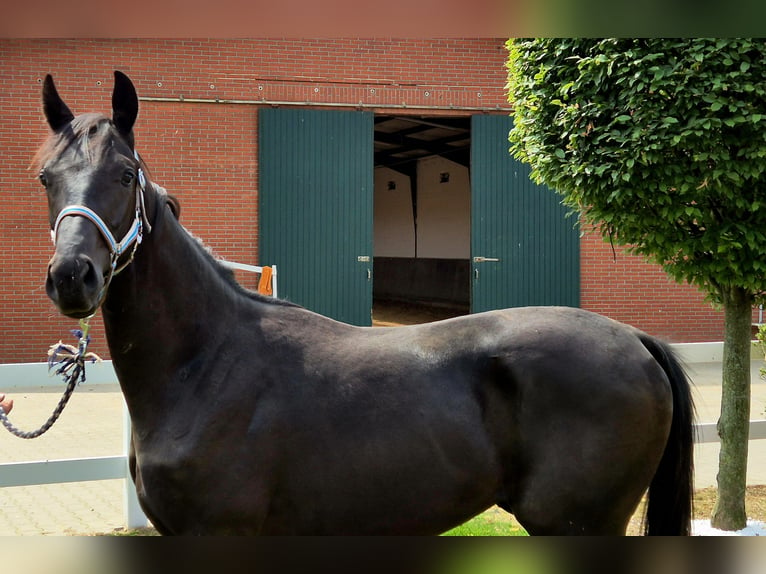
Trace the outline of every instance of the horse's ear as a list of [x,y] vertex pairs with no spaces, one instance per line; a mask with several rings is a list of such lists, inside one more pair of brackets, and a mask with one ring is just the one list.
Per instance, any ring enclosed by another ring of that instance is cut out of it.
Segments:
[[181,207],[179,200],[175,197],[168,194],[166,198],[167,203],[176,219],[180,219]]
[[74,119],[74,116],[66,104],[61,98],[58,93],[51,75],[47,74],[43,84],[42,99],[44,114],[50,126],[54,131],[58,131]]
[[130,79],[126,75],[119,71],[114,71],[115,83],[112,98],[113,123],[121,134],[132,142],[132,129],[138,114],[138,99],[136,91]]

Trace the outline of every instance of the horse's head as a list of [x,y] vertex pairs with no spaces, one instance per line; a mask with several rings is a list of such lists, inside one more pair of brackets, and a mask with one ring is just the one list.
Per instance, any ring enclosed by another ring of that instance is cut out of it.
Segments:
[[138,111],[138,99],[131,81],[123,73],[115,72],[115,84],[112,96],[112,118],[99,114],[88,113],[75,117],[59,95],[50,74],[45,78],[42,95],[44,113],[53,133],[39,153],[39,178],[47,193],[50,222],[55,251],[48,267],[46,291],[61,313],[69,317],[80,318],[92,315],[102,302],[113,274],[129,261],[142,235],[143,189],[141,163],[134,151],[133,127]]

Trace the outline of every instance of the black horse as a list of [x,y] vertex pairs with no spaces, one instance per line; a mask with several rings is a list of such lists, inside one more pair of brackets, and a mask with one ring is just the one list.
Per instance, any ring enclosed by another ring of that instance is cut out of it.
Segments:
[[402,328],[361,328],[337,322],[295,305],[246,291],[177,221],[179,206],[162,188],[146,179],[144,165],[134,149],[133,127],[139,103],[130,79],[116,71],[111,118],[98,114],[74,115],[60,97],[49,75],[43,85],[43,108],[53,134],[38,152],[40,179],[47,191],[55,251],[48,268],[47,293],[64,316],[89,317],[101,306],[112,360],[134,424],[130,467],[144,511],[162,534],[437,534],[459,524],[495,504],[513,514],[533,534],[621,534],[648,488],[647,534],[689,534],[692,487],[693,410],[688,379],[666,345],[636,329],[592,313],[571,308],[516,308]]

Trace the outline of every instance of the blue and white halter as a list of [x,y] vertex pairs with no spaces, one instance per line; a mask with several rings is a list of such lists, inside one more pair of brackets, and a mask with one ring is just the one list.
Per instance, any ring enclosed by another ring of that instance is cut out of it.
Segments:
[[[51,238],[55,247],[59,227],[63,219],[67,217],[78,216],[83,217],[94,223],[109,247],[110,253],[110,270],[109,275],[105,282],[100,299],[104,296],[113,276],[119,273],[132,262],[138,246],[142,241],[145,224],[147,232],[151,232],[151,227],[146,218],[146,212],[144,202],[144,192],[146,181],[143,171],[139,166],[137,173],[138,181],[136,185],[135,217],[129,229],[121,241],[117,241],[109,227],[99,215],[89,207],[82,205],[69,205],[63,208],[58,215],[51,233]],[[124,254],[132,247],[128,260],[118,267],[118,260]],[[138,153],[134,151],[134,156],[140,164]]]

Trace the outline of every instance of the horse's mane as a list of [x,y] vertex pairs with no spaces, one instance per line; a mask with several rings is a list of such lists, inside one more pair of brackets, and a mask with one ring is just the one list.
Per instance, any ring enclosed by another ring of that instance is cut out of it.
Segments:
[[229,268],[224,266],[208,246],[206,246],[202,240],[187,230],[185,227],[181,226],[191,239],[202,255],[210,264],[220,279],[237,293],[237,294],[258,302],[293,307],[299,307],[301,306],[289,301],[267,296],[248,289],[241,285],[236,279],[234,272]]
[[[294,307],[299,307],[301,306],[289,301],[267,296],[248,289],[243,286],[237,281],[233,270],[223,265],[218,257],[216,257],[211,248],[204,243],[202,239],[196,236],[178,221],[178,224],[181,229],[192,241],[192,243],[203,257],[210,265],[220,279],[238,295],[263,303]],[[171,208],[175,219],[179,221],[179,216],[180,204],[178,204],[178,200],[174,198],[175,206]],[[157,184],[152,183],[147,176],[147,186],[160,189],[165,196],[169,197],[166,190]],[[143,159],[139,156],[139,160],[144,171],[148,173],[148,169]]]

